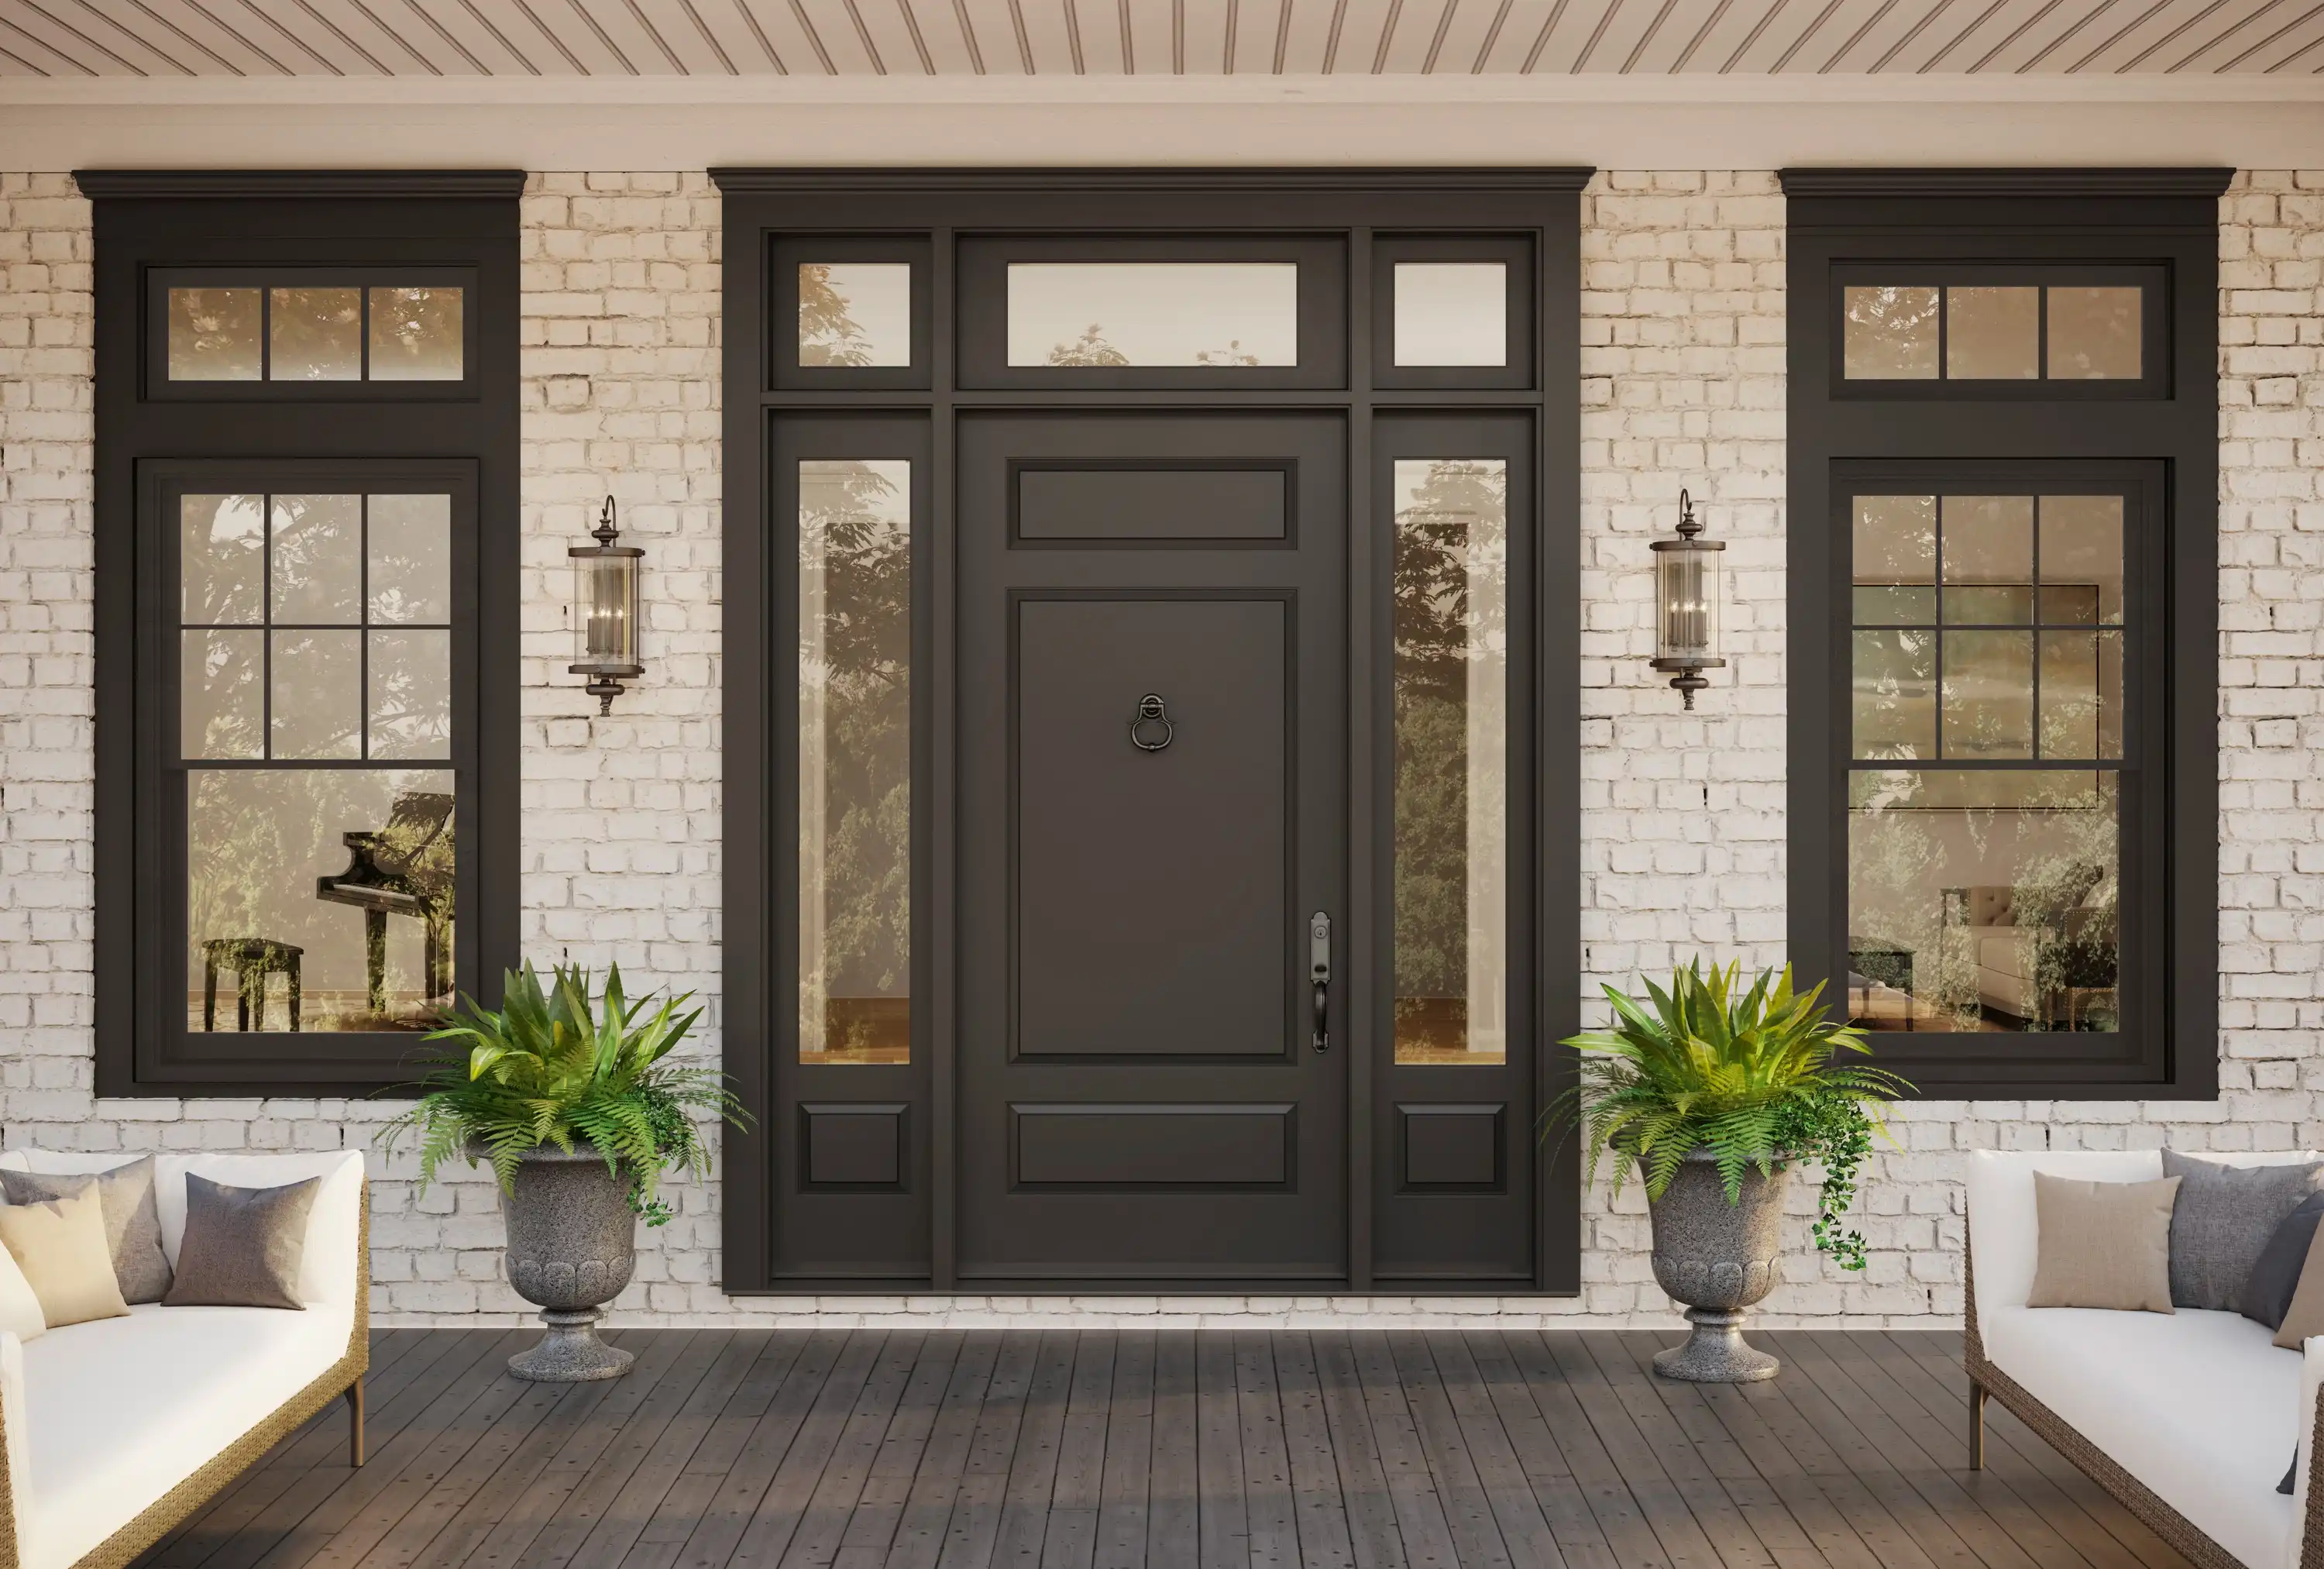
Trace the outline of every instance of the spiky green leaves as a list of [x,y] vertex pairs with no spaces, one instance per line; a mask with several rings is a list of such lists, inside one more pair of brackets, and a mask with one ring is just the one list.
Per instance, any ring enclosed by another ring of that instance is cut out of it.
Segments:
[[1582,1125],[1586,1138],[1586,1168],[1592,1178],[1608,1149],[1618,1155],[1613,1181],[1618,1193],[1629,1160],[1636,1160],[1651,1196],[1660,1197],[1690,1152],[1707,1148],[1716,1159],[1730,1202],[1738,1202],[1746,1172],[1794,1158],[1817,1159],[1826,1169],[1815,1232],[1818,1246],[1854,1269],[1863,1268],[1863,1239],[1838,1228],[1881,1104],[1912,1087],[1892,1073],[1834,1060],[1842,1053],[1869,1054],[1862,1030],[1826,1020],[1820,984],[1803,995],[1795,992],[1791,968],[1761,973],[1746,991],[1740,986],[1739,964],[1703,972],[1697,962],[1674,973],[1668,991],[1645,979],[1646,1004],[1610,986],[1603,988],[1617,1021],[1613,1029],[1581,1033],[1561,1043],[1581,1053],[1581,1076],[1545,1116],[1545,1132]]
[[546,991],[531,964],[504,976],[503,1007],[495,1012],[464,996],[464,1011],[427,1039],[463,1044],[466,1051],[440,1049],[415,1089],[423,1092],[410,1110],[382,1130],[380,1139],[391,1149],[406,1131],[420,1133],[420,1186],[424,1189],[446,1159],[489,1159],[505,1192],[523,1152],[549,1144],[568,1152],[579,1142],[592,1146],[629,1179],[632,1205],[653,1225],[664,1223],[672,1212],[657,1195],[659,1176],[682,1167],[705,1176],[709,1158],[692,1112],[704,1112],[743,1129],[748,1116],[715,1069],[674,1066],[665,1061],[700,1018],[700,1011],[679,1013],[692,994],[665,1001],[650,1013],[623,992],[617,966],[610,969],[601,1001],[593,1005],[590,974],[583,966],[557,965]]

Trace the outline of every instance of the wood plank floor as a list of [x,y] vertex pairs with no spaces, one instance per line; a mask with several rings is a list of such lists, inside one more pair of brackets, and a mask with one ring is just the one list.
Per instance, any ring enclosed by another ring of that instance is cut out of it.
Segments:
[[1772,1384],[1708,1389],[1654,1380],[1648,1359],[1675,1334],[1614,1332],[938,1332],[903,1329],[621,1332],[640,1360],[625,1380],[578,1387],[525,1385],[502,1371],[531,1332],[386,1330],[376,1336],[369,1386],[371,1462],[346,1467],[344,1408],[335,1404],[143,1558],[154,1569],[2179,1569],[2185,1562],[1997,1406],[1989,1412],[1988,1470],[1968,1472],[1959,1334],[1792,1332],[1757,1335],[1786,1365]]

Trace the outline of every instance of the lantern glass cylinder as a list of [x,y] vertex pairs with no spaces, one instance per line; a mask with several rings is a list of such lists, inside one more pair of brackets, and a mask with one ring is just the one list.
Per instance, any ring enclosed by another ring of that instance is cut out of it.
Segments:
[[634,676],[642,672],[638,656],[639,569],[641,552],[632,548],[612,548],[574,549],[576,622],[576,673]]
[[1693,540],[1655,540],[1658,620],[1655,660],[1659,666],[1707,668],[1719,666],[1721,544]]

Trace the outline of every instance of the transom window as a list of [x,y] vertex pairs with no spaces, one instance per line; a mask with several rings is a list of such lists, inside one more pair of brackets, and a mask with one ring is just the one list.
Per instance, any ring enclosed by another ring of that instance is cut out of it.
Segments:
[[1838,383],[1855,396],[2108,397],[2160,395],[2166,353],[2162,329],[2165,281],[2152,268],[1858,267],[1840,269],[1835,292]]
[[469,381],[468,285],[448,278],[369,282],[344,272],[208,274],[166,269],[158,275],[155,342],[158,388],[193,391],[237,383],[293,383],[310,389],[327,383],[462,383]]

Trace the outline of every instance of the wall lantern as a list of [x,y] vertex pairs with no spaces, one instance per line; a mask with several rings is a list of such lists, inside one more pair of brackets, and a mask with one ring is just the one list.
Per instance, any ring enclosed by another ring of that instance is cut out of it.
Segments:
[[1669,684],[1683,695],[1685,709],[1693,709],[1695,694],[1708,687],[1700,671],[1725,667],[1719,654],[1719,617],[1721,596],[1720,563],[1724,542],[1702,540],[1702,525],[1695,517],[1688,492],[1682,490],[1677,537],[1654,540],[1657,617],[1655,670],[1676,672]]
[[609,494],[604,501],[593,547],[574,547],[567,550],[575,567],[576,660],[569,672],[591,677],[584,690],[601,700],[601,714],[609,714],[613,698],[643,672],[638,651],[641,549],[616,545],[615,502]]

